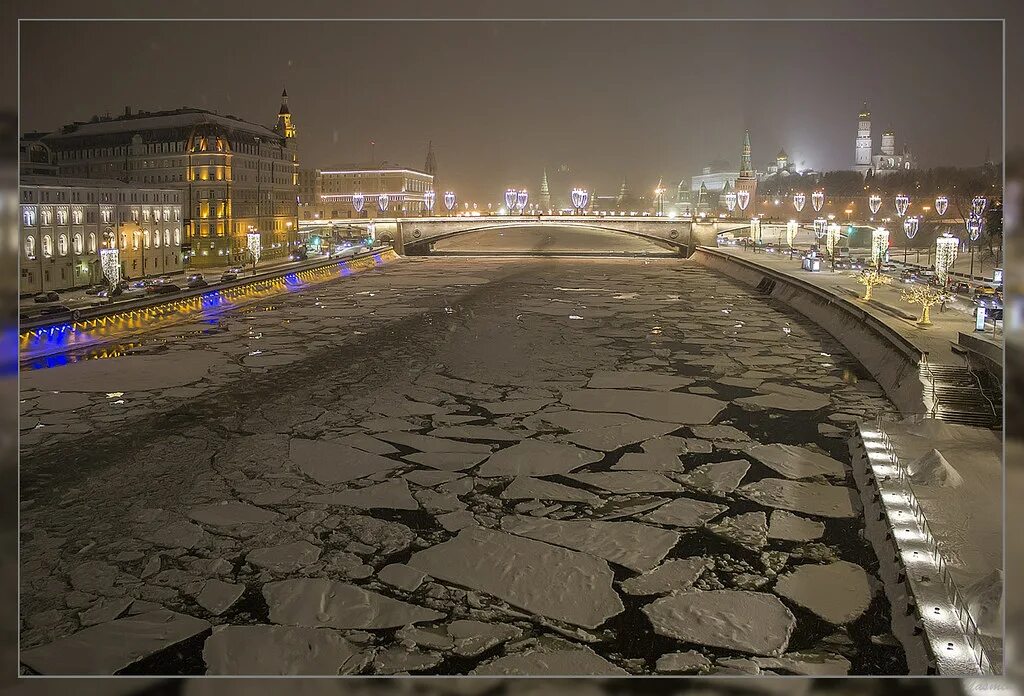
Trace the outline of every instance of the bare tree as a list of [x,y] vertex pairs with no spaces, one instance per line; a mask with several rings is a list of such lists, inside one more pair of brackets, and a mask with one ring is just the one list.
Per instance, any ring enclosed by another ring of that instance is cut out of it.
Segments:
[[881,285],[887,285],[891,283],[891,278],[880,273],[876,270],[873,269],[869,270],[865,270],[856,276],[857,282],[865,286],[866,290],[862,300],[866,302],[871,300],[873,287]]
[[922,311],[921,316],[917,323],[922,326],[931,324],[930,317],[930,307],[948,301],[952,298],[944,289],[929,285],[915,285],[907,289],[904,289],[901,293],[901,298],[906,302],[913,304],[918,304],[922,306]]

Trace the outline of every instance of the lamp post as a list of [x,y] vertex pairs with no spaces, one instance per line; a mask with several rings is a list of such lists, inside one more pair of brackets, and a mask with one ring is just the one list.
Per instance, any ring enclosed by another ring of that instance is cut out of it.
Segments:
[[968,218],[966,225],[969,235],[969,239],[968,243],[971,256],[970,269],[971,280],[974,280],[974,265],[975,243],[980,238],[983,225],[983,216],[972,213]]

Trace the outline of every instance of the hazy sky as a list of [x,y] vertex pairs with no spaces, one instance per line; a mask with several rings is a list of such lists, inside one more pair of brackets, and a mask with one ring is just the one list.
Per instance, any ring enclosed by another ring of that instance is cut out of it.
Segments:
[[782,146],[797,164],[824,170],[851,167],[858,109],[866,99],[873,114],[875,148],[882,129],[895,128],[898,148],[908,141],[922,166],[981,164],[987,147],[998,160],[1002,147],[1002,25],[997,22],[695,22],[673,21],[623,22],[46,22],[21,24],[21,130],[46,130],[99,113],[121,113],[126,105],[151,111],[194,105],[270,125],[276,115],[281,87],[286,86],[298,131],[301,166],[322,168],[370,159],[369,140],[376,140],[375,157],[422,168],[428,139],[434,143],[444,187],[458,190],[463,200],[498,201],[507,185],[537,189],[542,168],[569,164],[576,184],[611,192],[626,175],[636,191],[652,188],[660,176],[672,186],[715,158],[737,165],[743,129],[750,128],[756,166],[763,169]]

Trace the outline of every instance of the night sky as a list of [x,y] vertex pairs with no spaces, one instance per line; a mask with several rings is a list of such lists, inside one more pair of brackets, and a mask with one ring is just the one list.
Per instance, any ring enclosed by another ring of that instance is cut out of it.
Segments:
[[330,22],[47,22],[21,24],[21,130],[50,130],[68,122],[133,109],[157,110],[192,105],[272,125],[285,85],[299,133],[300,166],[325,168],[370,160],[370,140],[376,140],[375,158],[422,168],[428,140],[434,141],[443,187],[459,191],[461,200],[498,201],[508,185],[537,190],[542,168],[569,164],[573,183],[612,194],[626,175],[636,193],[652,189],[660,176],[672,187],[715,159],[737,166],[744,127],[751,130],[756,167],[763,170],[782,146],[799,167],[831,170],[852,167],[857,114],[863,100],[870,102],[876,150],[882,129],[895,128],[898,149],[908,141],[922,166],[981,164],[988,147],[998,161],[1002,148],[1002,25],[998,22]]

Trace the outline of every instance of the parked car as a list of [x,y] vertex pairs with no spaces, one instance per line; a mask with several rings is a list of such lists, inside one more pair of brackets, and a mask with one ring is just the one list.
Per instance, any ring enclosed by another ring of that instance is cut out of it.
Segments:
[[917,272],[908,270],[902,273],[900,277],[901,282],[905,284],[913,284],[919,281],[919,276]]
[[230,270],[223,272],[220,278],[220,282],[231,281],[236,280],[238,276],[235,272]]
[[208,283],[205,279],[201,274],[195,274],[190,276],[186,284],[188,288],[193,289],[207,287]]
[[151,285],[146,288],[146,294],[168,294],[181,291],[181,287],[173,283],[168,282],[164,282]]
[[85,290],[85,294],[93,296],[98,295],[102,291],[108,287],[105,285],[93,285]]
[[57,304],[55,305],[50,305],[41,309],[38,316],[48,316],[67,313],[72,313],[71,307],[61,304]]
[[953,293],[960,294],[969,294],[971,290],[970,284],[964,281],[951,281],[948,287],[948,290]]
[[289,256],[290,260],[295,261],[302,261],[308,259],[308,253],[305,247],[299,247],[292,251]]
[[243,275],[244,271],[243,267],[239,266],[230,267],[227,271],[228,273],[232,273],[238,276]]
[[45,291],[37,294],[33,297],[34,302],[39,303],[56,302],[60,300],[60,297],[58,293],[54,291]]

